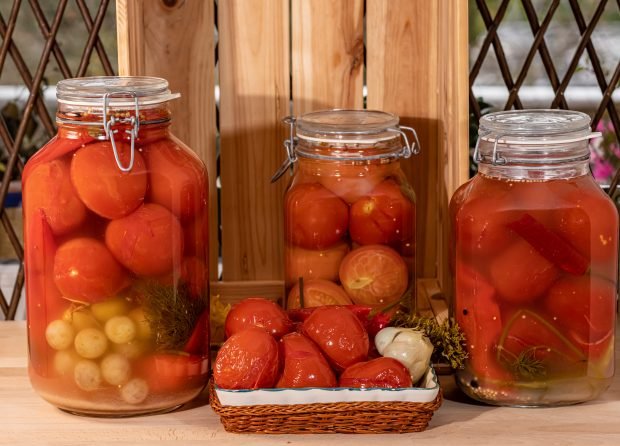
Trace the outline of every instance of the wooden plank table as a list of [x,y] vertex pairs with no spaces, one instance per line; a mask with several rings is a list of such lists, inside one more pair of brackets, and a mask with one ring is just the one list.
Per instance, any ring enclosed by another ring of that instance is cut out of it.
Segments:
[[[225,432],[204,395],[186,407],[173,413],[125,419],[111,419],[80,417],[67,414],[53,407],[38,397],[30,386],[27,373],[25,322],[1,322],[0,327],[0,445],[92,445],[107,444],[148,445],[175,442],[185,445],[195,444],[224,446],[231,445],[323,445],[336,444],[340,446],[372,444],[409,445],[464,445],[468,444],[519,445],[541,444],[554,445],[620,445],[620,378],[616,379],[607,393],[599,400],[578,406],[544,409],[519,409],[482,406],[467,401],[455,388],[451,377],[445,377],[443,382],[446,399],[443,406],[435,415],[427,431],[420,433],[396,435],[334,435],[268,436],[232,434]],[[620,342],[615,350],[620,352]],[[617,369],[620,364],[616,358]]]

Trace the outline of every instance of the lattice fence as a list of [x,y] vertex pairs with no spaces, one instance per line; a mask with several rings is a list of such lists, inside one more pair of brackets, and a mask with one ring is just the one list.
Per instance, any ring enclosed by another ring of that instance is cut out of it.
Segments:
[[[504,83],[508,92],[508,98],[504,104],[493,104],[506,110],[523,108],[520,92],[536,57],[539,56],[554,94],[547,107],[569,109],[571,105],[566,97],[566,92],[576,74],[583,66],[585,60],[593,72],[602,93],[602,98],[593,115],[592,128],[596,129],[605,113],[613,126],[617,141],[620,141],[620,120],[618,108],[612,97],[614,90],[619,87],[620,75],[620,57],[615,62],[615,68],[606,73],[601,63],[600,48],[596,48],[593,38],[593,34],[604,15],[620,18],[620,0],[598,0],[594,1],[572,0],[555,0],[551,1],[529,0],[503,0],[499,1],[477,0],[469,0],[475,5],[487,31],[478,53],[473,59],[470,69],[470,110],[476,125],[482,113],[478,99],[475,95],[473,87],[482,70],[484,62],[490,57],[492,48]],[[528,21],[534,40],[517,72],[510,65],[505,49],[508,45],[518,45],[522,42],[503,42],[498,31],[504,20],[509,7],[514,7],[518,4]],[[580,34],[577,45],[571,48],[570,62],[563,72],[558,71],[557,57],[565,58],[566,54],[551,54],[548,43],[550,38],[547,34],[561,7],[570,11]],[[620,181],[620,171],[617,172],[610,186],[610,192],[614,192]],[[496,6],[495,14],[491,13],[491,6]]]
[[[96,74],[114,75],[115,71],[116,55],[113,48],[106,48],[100,37],[104,25],[114,28],[114,2],[109,0],[60,0],[56,1],[28,0],[14,0],[9,12],[7,1],[0,9],[0,85],[4,86],[15,81],[16,72],[20,82],[28,91],[15,119],[2,112],[0,119],[0,153],[4,161],[4,172],[0,188],[0,203],[5,203],[11,180],[19,177],[24,165],[24,151],[28,149],[25,141],[34,127],[42,128],[46,138],[55,135],[54,117],[44,101],[44,90],[48,83],[55,83],[58,79]],[[7,237],[2,239],[1,243],[9,242],[19,262],[19,267],[11,295],[6,295],[0,290],[0,309],[7,320],[15,317],[23,287],[24,277],[23,262],[23,247],[20,240],[21,227],[12,222],[3,204],[0,210],[2,226]],[[69,56],[66,50],[70,43],[83,46],[80,57]],[[41,53],[32,61],[24,54],[40,49]],[[32,27],[38,27],[38,33],[33,31]]]

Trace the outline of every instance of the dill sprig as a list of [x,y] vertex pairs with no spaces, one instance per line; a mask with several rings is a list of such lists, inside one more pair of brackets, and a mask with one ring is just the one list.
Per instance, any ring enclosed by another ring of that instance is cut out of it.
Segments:
[[193,331],[199,317],[206,308],[206,303],[204,299],[196,299],[191,297],[188,284],[181,283],[177,286],[167,286],[154,282],[146,282],[141,288],[146,319],[155,335],[155,342],[157,350],[182,350]]
[[436,363],[447,362],[454,370],[464,368],[464,362],[468,355],[464,348],[465,338],[457,323],[448,319],[441,324],[433,317],[424,317],[413,313],[397,312],[392,319],[391,324],[396,327],[403,327],[410,328],[421,331],[427,336],[434,347],[434,351],[431,360]]
[[546,370],[544,364],[536,356],[536,348],[534,347],[522,351],[511,365],[511,368],[515,374],[525,379],[532,379],[541,378],[546,375]]

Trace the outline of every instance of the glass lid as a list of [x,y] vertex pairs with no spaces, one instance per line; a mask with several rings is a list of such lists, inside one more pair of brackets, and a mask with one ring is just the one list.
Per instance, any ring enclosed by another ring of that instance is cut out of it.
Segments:
[[73,105],[102,106],[104,98],[108,97],[108,105],[114,107],[133,106],[136,97],[139,105],[151,105],[160,103],[181,97],[178,93],[172,94],[169,89],[168,81],[162,78],[142,76],[99,76],[67,79],[60,81],[57,85],[57,98],[59,103]]
[[394,132],[399,123],[399,118],[395,115],[386,112],[370,110],[335,109],[311,112],[303,115],[296,119],[296,135],[302,139],[315,141],[334,142],[373,142],[381,140],[396,138],[398,134]]
[[569,110],[530,109],[532,110],[517,110],[497,112],[483,116],[480,120],[479,135],[484,140],[502,143],[509,143],[538,144],[545,141],[553,143],[580,141],[594,137],[590,127],[590,117],[585,113]]

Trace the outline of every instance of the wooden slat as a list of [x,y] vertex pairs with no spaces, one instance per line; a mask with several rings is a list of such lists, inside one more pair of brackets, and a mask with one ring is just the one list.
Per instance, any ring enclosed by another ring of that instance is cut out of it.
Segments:
[[363,108],[362,92],[364,47],[363,42],[363,0],[292,0],[292,73],[294,113],[298,115],[309,111],[330,108]]
[[234,281],[224,282],[226,281],[213,282],[210,288],[212,296],[218,295],[223,304],[233,304],[248,297],[259,296],[264,298],[282,303],[284,288],[284,282],[280,280],[264,280],[262,281]]
[[417,230],[418,258],[417,272],[419,277],[444,277],[447,265],[444,255],[439,253],[446,245],[439,241],[447,231],[447,209],[450,196],[456,187],[467,178],[467,56],[467,2],[412,0],[367,0],[367,64],[368,108],[382,109],[400,115],[403,124],[415,127],[421,140],[422,154],[404,163],[404,169],[411,180],[417,193],[418,226]]
[[[448,253],[449,249],[450,217],[448,206],[451,196],[458,187],[468,180],[469,172],[469,127],[468,82],[469,58],[468,13],[467,2],[453,2],[444,0],[439,2],[438,15],[440,22],[439,29],[450,29],[454,32],[439,32],[439,47],[443,49],[451,62],[443,65],[439,79],[439,94],[444,98],[439,105],[439,115],[445,123],[441,151],[441,155],[438,159],[437,169],[442,179],[438,184],[439,190],[439,204],[438,225],[441,231],[438,238],[438,274],[439,286],[448,302],[452,302],[452,281],[453,275],[450,271]],[[442,51],[439,51],[440,63]]]
[[422,279],[417,281],[418,289],[418,308],[424,308],[428,313],[426,315],[435,317],[439,323],[443,323],[449,316],[449,307],[438,281],[435,279]]
[[221,96],[220,107],[221,159],[221,191],[223,274],[224,280],[242,280],[281,279],[283,275],[283,217],[282,204],[285,180],[271,186],[270,177],[284,159],[283,141],[287,132],[280,119],[289,114],[289,0],[229,0],[219,3],[219,59]]
[[190,0],[171,2],[148,0],[117,0],[117,21],[119,73],[123,75],[151,75],[168,79],[172,92],[181,92],[182,98],[172,103],[174,117],[172,129],[175,134],[198,154],[207,166],[210,177],[209,209],[211,226],[210,238],[211,248],[210,270],[212,279],[217,277],[217,192],[215,184],[216,173],[214,73],[214,14],[212,1]]

